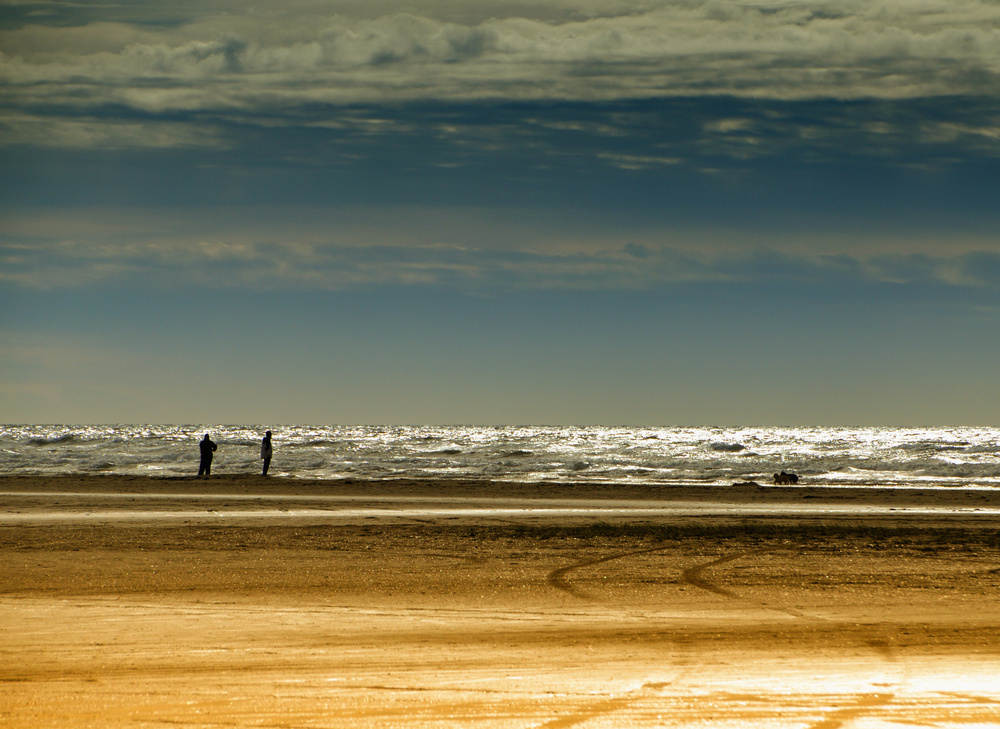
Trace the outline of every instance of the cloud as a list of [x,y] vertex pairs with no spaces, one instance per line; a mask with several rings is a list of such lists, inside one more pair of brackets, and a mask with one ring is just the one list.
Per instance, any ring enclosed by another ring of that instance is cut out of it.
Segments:
[[57,116],[14,112],[0,115],[0,137],[5,145],[28,145],[46,148],[126,149],[133,148],[165,149],[170,148],[201,148],[226,149],[230,143],[221,134],[217,127],[197,123],[163,120],[113,119],[88,116]]
[[215,4],[200,12],[178,6],[178,15],[162,25],[90,21],[74,26],[23,24],[0,32],[0,80],[4,82],[7,108],[91,110],[114,104],[146,112],[286,111],[315,104],[376,104],[426,100],[556,100],[599,101],[670,96],[731,95],[761,99],[860,98],[904,99],[938,95],[998,95],[1000,68],[1000,7],[985,0],[927,0],[923,2],[797,2],[723,3],[715,2],[620,3],[600,14],[593,3],[551,3],[529,17],[500,4],[492,17],[480,6],[457,22],[451,5],[428,3],[410,13],[392,12],[393,4],[382,3],[380,17],[324,14],[311,4],[264,4],[268,11],[251,14],[232,4]]
[[453,229],[450,242],[433,242],[433,235],[406,230],[413,222],[400,221],[401,226],[350,230],[348,225],[338,236],[303,229],[296,239],[281,231],[186,234],[179,230],[134,229],[79,225],[76,240],[42,235],[45,225],[22,226],[21,233],[0,238],[0,281],[13,288],[51,291],[120,286],[167,290],[178,289],[268,291],[346,291],[385,287],[410,287],[482,293],[518,290],[648,291],[693,285],[748,286],[771,291],[849,285],[938,288],[1000,294],[1000,251],[983,240],[949,248],[930,239],[893,251],[893,245],[862,245],[829,241],[814,247],[791,238],[783,245],[683,242],[683,234],[647,231],[639,241],[618,242],[613,235],[592,234],[575,237],[567,231],[536,232],[533,237],[512,245],[513,228],[499,233],[503,241],[478,240],[474,230]]

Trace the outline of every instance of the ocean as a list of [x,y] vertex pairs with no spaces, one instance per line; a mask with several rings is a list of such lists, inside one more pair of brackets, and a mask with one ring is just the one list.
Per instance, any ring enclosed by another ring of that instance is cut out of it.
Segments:
[[111,474],[177,477],[197,474],[200,441],[206,431],[218,445],[212,474],[258,474],[260,441],[266,428],[273,431],[274,455],[270,475],[313,479],[482,478],[523,482],[576,482],[641,483],[654,485],[727,484],[748,480],[773,484],[772,474],[783,470],[799,474],[802,484],[843,486],[878,485],[1000,488],[1000,429],[964,427],[919,428],[737,427],[333,426],[197,425],[0,425],[0,474]]

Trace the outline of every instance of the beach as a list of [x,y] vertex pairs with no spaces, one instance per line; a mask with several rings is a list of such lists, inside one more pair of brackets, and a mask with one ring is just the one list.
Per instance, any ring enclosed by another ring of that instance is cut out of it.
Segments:
[[0,724],[6,727],[161,726],[414,727],[575,727],[1000,725],[1000,492],[994,489],[779,487],[764,484],[663,488],[633,484],[513,483],[483,479],[309,480],[226,474],[202,479],[64,475],[0,477]]

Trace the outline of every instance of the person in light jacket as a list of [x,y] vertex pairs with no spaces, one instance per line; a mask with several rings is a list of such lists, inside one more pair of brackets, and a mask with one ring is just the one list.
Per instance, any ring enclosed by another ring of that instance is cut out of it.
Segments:
[[273,452],[271,440],[272,432],[267,430],[261,444],[261,458],[263,461],[263,468],[262,475],[268,475],[268,471]]

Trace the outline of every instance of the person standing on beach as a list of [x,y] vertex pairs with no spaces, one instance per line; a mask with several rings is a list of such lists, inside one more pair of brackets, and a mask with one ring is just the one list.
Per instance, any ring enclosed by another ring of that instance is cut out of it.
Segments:
[[210,475],[212,462],[214,453],[217,449],[217,445],[211,440],[207,432],[200,444],[200,451],[201,457],[198,476],[206,475]]
[[261,448],[261,458],[263,461],[263,468],[262,475],[268,475],[268,471],[273,452],[271,440],[272,433],[268,430],[263,438]]

